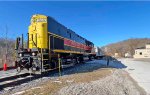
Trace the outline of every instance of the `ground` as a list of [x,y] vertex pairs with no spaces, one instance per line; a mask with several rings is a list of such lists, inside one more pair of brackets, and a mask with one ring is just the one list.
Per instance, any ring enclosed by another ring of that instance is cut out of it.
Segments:
[[50,76],[51,77],[44,77],[28,83],[15,87],[14,88],[7,91],[4,91],[0,93],[0,94],[11,95],[9,94],[18,95],[146,95],[146,93],[129,75],[124,69],[128,67],[126,66],[120,62],[115,60],[116,61],[110,61],[109,67],[106,66],[106,61],[104,60],[96,60],[94,61],[88,62],[84,64],[80,64],[72,68],[67,69],[62,72],[62,76],[57,76],[59,75],[58,73]]

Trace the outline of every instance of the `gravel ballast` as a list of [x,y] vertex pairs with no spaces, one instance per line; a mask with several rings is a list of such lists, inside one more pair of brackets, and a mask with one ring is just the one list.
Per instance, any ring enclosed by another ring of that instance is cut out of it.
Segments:
[[83,83],[75,84],[68,86],[65,87],[61,89],[58,93],[58,95],[146,95],[144,90],[143,90],[139,87],[138,86],[128,75],[129,74],[122,70],[115,70],[111,75],[101,79],[94,81],[92,81],[88,83]]

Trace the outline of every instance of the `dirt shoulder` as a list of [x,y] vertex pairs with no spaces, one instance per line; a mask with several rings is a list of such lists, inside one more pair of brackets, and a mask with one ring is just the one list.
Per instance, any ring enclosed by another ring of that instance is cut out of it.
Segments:
[[146,95],[144,90],[138,86],[134,80],[128,75],[128,73],[123,70],[107,68],[106,68],[101,69],[93,71],[94,72],[83,73],[68,75],[63,76],[56,79],[52,79],[41,84],[41,85],[24,90],[25,91],[18,92],[15,94],[13,95],[18,95],[18,93],[22,95]]
[[147,62],[150,62],[150,58],[136,58],[132,60],[137,61]]

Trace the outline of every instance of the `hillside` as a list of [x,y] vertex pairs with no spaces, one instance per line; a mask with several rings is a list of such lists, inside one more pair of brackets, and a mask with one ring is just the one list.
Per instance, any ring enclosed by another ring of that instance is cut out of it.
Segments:
[[108,55],[109,55],[113,56],[116,52],[117,53],[122,57],[123,57],[125,53],[131,53],[129,54],[134,55],[134,51],[136,48],[145,47],[145,44],[150,43],[150,38],[134,38],[126,40],[119,42],[110,44],[103,47],[102,46],[102,50]]

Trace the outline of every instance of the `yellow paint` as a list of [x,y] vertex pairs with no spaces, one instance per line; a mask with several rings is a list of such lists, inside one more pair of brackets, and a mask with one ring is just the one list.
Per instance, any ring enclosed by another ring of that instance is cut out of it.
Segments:
[[50,34],[57,38],[64,39],[64,37],[60,36],[50,32],[47,33]]
[[79,52],[66,50],[60,50],[56,49],[52,51],[55,51],[53,52],[64,53],[69,53],[80,54],[84,54],[84,52]]
[[[48,47],[48,37],[47,22],[47,16],[41,15],[33,15],[31,19],[31,24],[30,24],[28,33],[29,35],[29,48],[43,48],[47,49]],[[33,34],[33,38],[32,36]]]

